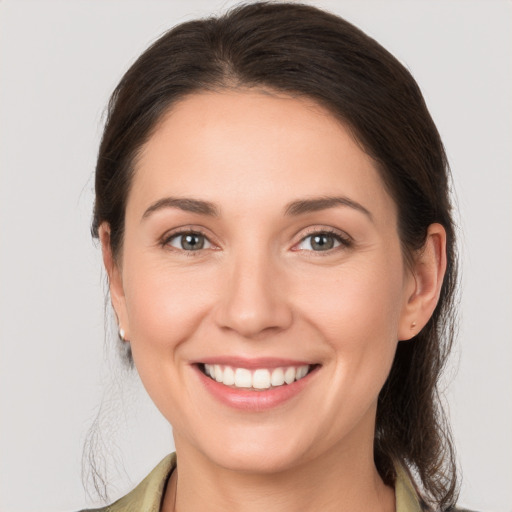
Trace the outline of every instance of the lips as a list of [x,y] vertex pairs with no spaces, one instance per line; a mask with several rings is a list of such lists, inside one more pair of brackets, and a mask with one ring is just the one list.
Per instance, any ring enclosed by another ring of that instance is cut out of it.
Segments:
[[214,359],[192,365],[206,390],[217,400],[230,407],[247,411],[263,411],[283,404],[299,394],[308,384],[321,367],[317,364],[287,360],[264,359],[254,360],[231,359]]

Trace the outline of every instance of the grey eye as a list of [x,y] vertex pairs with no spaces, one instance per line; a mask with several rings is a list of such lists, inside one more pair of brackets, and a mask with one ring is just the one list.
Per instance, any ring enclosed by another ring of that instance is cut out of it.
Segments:
[[299,245],[298,248],[302,250],[322,251],[326,251],[332,249],[341,245],[339,238],[334,235],[327,233],[315,233],[304,238]]
[[183,250],[188,251],[196,251],[207,248],[211,247],[210,243],[204,235],[197,233],[190,232],[188,233],[183,233],[175,235],[169,240],[168,244],[173,247]]

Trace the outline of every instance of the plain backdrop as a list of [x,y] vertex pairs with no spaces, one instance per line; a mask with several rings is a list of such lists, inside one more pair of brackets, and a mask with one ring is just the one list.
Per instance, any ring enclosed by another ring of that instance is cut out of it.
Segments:
[[[93,503],[81,485],[82,448],[101,403],[98,465],[107,471],[113,500],[140,480],[173,447],[170,428],[141,390],[136,375],[122,374],[109,339],[109,321],[105,342],[104,289],[99,250],[89,237],[95,159],[108,95],[132,61],[161,33],[177,23],[229,7],[235,2],[205,1],[0,1],[0,512],[72,511]],[[460,215],[461,257],[463,274],[462,317],[458,346],[449,366],[447,394],[463,478],[461,503],[480,511],[511,512],[512,508],[512,341],[510,322],[512,315],[512,152],[512,2],[495,0],[393,1],[312,1],[343,16],[376,38],[408,67],[418,81],[447,148],[453,172]]]

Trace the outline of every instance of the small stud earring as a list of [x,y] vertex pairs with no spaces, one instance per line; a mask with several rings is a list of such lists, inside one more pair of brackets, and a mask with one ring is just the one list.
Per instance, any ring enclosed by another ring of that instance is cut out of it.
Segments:
[[125,332],[123,328],[120,328],[119,331],[119,336],[122,341],[126,341],[125,338]]
[[411,329],[415,328],[417,324],[416,323],[414,320],[411,324]]

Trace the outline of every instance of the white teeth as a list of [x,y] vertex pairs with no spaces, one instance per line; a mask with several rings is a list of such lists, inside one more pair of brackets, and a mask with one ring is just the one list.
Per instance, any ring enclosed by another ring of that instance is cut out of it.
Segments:
[[226,385],[234,385],[235,383],[235,373],[231,367],[227,366],[224,370],[223,379],[223,383]]
[[296,378],[296,380],[298,380],[304,377],[308,372],[309,366],[307,365],[303,365],[297,369]]
[[296,376],[296,372],[295,368],[291,367],[289,367],[285,370],[284,375],[284,379],[286,383],[286,384],[290,384],[293,382],[294,382]]
[[252,388],[252,376],[250,370],[242,368],[237,368],[235,372],[235,381],[234,385],[237,387],[246,388]]
[[207,375],[218,382],[228,386],[232,386],[240,388],[250,388],[262,390],[293,383],[296,380],[300,380],[308,374],[310,367],[309,365],[303,365],[299,367],[280,367],[272,369],[257,369],[253,371],[245,368],[235,368],[227,366],[204,364],[204,370]]
[[284,376],[284,372],[282,368],[275,368],[272,373],[271,382],[272,386],[279,386],[283,385],[285,381]]
[[252,377],[252,386],[256,389],[266,389],[270,388],[271,383],[269,370],[265,369],[257,369],[254,373]]

